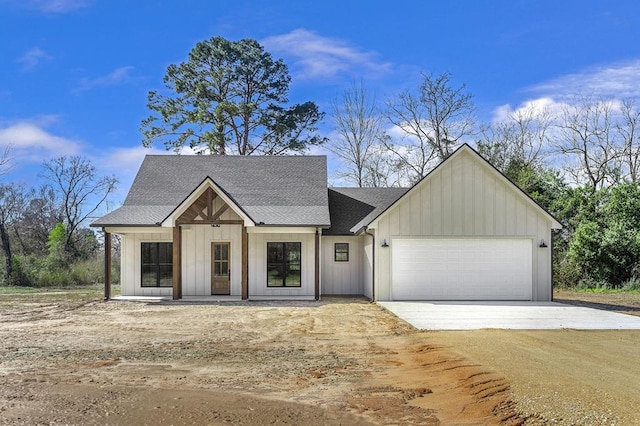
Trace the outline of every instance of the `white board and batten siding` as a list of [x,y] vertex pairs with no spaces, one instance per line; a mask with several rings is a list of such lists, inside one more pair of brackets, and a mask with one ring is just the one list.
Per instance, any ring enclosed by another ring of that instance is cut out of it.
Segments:
[[[433,248],[451,241],[469,240],[472,252],[493,239],[500,241],[514,240],[517,247],[513,253],[506,252],[497,245],[492,259],[484,258],[486,265],[477,265],[476,272],[492,269],[499,274],[508,273],[508,269],[496,271],[497,265],[517,261],[525,264],[512,272],[530,274],[530,290],[525,295],[510,296],[515,299],[546,301],[551,299],[551,248],[539,248],[541,239],[550,244],[552,219],[501,175],[474,153],[467,150],[461,150],[442,164],[371,224],[376,234],[376,300],[415,299],[430,297],[419,290],[419,282],[413,287],[416,294],[411,294],[411,286],[403,285],[395,289],[393,280],[406,276],[407,272],[392,270],[396,268],[408,269],[411,265],[428,264],[437,267],[455,268],[455,261],[434,263],[433,256],[437,256]],[[409,250],[404,241],[421,238],[426,243],[420,246],[428,251],[422,256],[418,253],[401,253]],[[452,297],[452,299],[495,298],[499,296],[466,295]],[[451,270],[450,278],[473,271],[474,267],[468,267],[460,272]],[[389,245],[388,249],[380,246],[384,239]],[[494,291],[499,293],[501,285],[495,284]],[[426,267],[417,267],[417,271],[425,272]],[[485,278],[476,277],[479,283]],[[487,271],[486,276],[491,278],[491,273]],[[530,249],[522,248],[528,244]],[[521,256],[530,256],[523,260]],[[486,289],[481,292],[492,292]]]
[[[364,295],[363,264],[363,236],[322,236],[321,291],[322,295]],[[349,257],[348,261],[335,261],[335,254],[334,252],[336,243],[345,243],[349,244]]]
[[[231,295],[241,296],[242,250],[242,225],[223,225],[216,227],[208,225],[182,225],[182,290],[183,296],[204,296],[211,295],[211,242],[229,242],[231,249],[230,267],[231,271]],[[121,294],[125,296],[172,296],[172,287],[141,287],[141,251],[142,243],[149,242],[172,242],[173,231],[172,227],[148,227],[142,228],[128,227],[126,228],[113,228],[108,231],[121,235],[122,242],[122,259],[129,259],[133,261],[121,262]],[[240,216],[230,209],[221,214],[221,220],[239,220]],[[218,198],[214,202],[214,210],[222,206],[223,201]]]
[[[202,296],[211,295],[211,263],[212,259],[211,242],[230,243],[230,296],[241,296],[242,268],[242,225],[222,225],[216,228],[206,224],[204,225],[182,225],[182,296]],[[220,216],[220,220],[240,220],[241,218],[232,208],[228,209]],[[216,211],[225,204],[221,197],[215,197],[212,211]]]
[[212,227],[208,225],[184,225],[182,232],[182,289],[183,296],[202,296],[211,295],[211,242],[230,243],[230,296],[241,296],[242,252],[242,225],[225,225],[218,227]]
[[[242,252],[242,227],[238,225],[227,225],[213,228],[209,225],[182,225],[182,288],[183,296],[204,296],[211,295],[211,242],[229,242],[231,247],[230,267],[231,271],[231,295],[241,295]],[[141,287],[141,259],[142,243],[151,242],[172,242],[172,228],[153,228],[128,229],[118,233],[121,237],[121,257],[132,260],[121,264],[121,295],[126,296],[172,296],[172,287]]]
[[[248,228],[248,237],[249,243],[248,253],[249,263],[248,267],[249,271],[248,283],[249,299],[271,298],[314,299],[315,295],[315,228],[299,228],[295,229],[285,228],[268,228]],[[301,242],[301,287],[267,287],[267,242]]]
[[172,296],[172,287],[141,287],[141,261],[142,251],[141,247],[143,242],[172,242],[172,234],[171,229],[155,227],[153,228],[127,228],[123,230],[113,229],[108,229],[108,231],[118,234],[121,238],[121,274],[121,294],[124,296]]

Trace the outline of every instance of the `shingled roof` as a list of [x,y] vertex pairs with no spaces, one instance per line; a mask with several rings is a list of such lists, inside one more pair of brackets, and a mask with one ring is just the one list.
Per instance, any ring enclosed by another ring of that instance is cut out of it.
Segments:
[[362,188],[347,187],[343,188],[329,188],[328,195],[331,220],[331,228],[327,230],[323,231],[323,235],[347,235],[358,232],[362,227],[369,224],[372,219],[376,217],[386,209],[406,192],[409,188]]
[[177,155],[147,155],[143,162],[122,207],[97,220],[91,226],[147,226],[160,224],[208,177],[248,216],[257,224],[288,226],[317,226],[328,227],[330,223],[327,189],[327,165],[325,156],[199,156]]

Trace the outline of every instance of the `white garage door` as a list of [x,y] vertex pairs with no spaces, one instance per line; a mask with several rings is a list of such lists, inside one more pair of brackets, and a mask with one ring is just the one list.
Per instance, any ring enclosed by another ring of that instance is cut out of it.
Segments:
[[393,239],[390,249],[392,250],[392,300],[532,300],[532,241],[528,239]]

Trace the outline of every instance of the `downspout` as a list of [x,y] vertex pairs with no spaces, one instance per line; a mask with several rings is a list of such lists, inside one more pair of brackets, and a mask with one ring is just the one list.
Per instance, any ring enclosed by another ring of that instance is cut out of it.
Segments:
[[372,302],[375,302],[375,245],[376,247],[375,238],[375,234],[369,232],[366,225],[365,225],[364,229],[364,233],[367,235],[371,236],[372,240],[372,294]]

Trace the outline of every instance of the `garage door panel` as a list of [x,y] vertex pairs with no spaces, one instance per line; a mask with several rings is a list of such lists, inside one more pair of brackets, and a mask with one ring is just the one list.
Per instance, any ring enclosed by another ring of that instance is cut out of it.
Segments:
[[532,279],[532,241],[528,239],[394,239],[391,244],[392,256],[392,296],[394,300],[530,300]]

